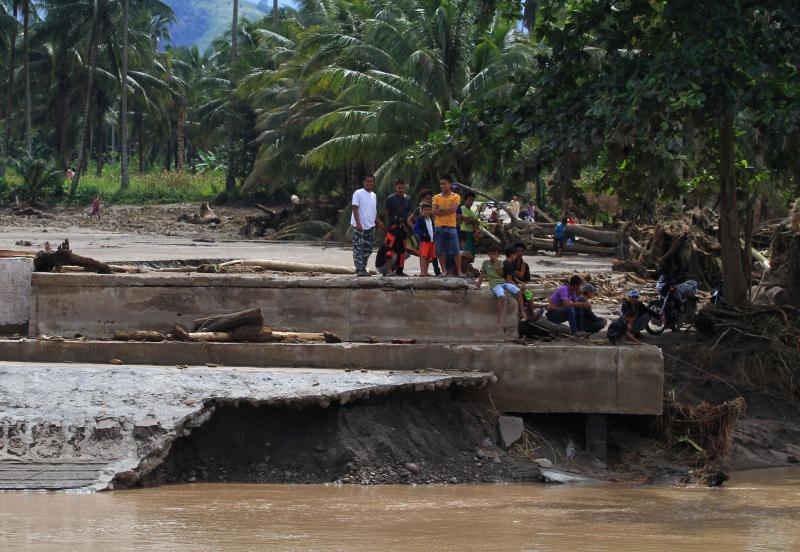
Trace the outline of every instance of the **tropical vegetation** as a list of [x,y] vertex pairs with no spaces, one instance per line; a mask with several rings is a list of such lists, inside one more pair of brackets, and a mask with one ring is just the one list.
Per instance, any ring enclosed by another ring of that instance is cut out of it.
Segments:
[[[383,186],[400,176],[413,184],[431,184],[443,172],[503,195],[528,193],[557,213],[568,202],[579,209],[591,192],[617,194],[629,219],[651,217],[659,204],[675,200],[718,207],[727,297],[744,300],[747,260],[738,244],[758,217],[780,214],[800,191],[800,4],[792,0],[300,0],[296,9],[272,7],[262,20],[233,17],[233,25],[207,49],[170,47],[169,30],[176,16],[162,0],[0,0],[0,179],[8,170],[19,183],[20,159],[43,159],[46,170],[75,170],[70,187],[45,186],[32,195],[79,196],[89,168],[100,178],[111,164],[122,191],[148,171],[218,175],[220,199],[243,197],[284,197],[293,192],[346,196],[367,173],[374,173]],[[230,13],[238,13],[238,0],[230,0]]]

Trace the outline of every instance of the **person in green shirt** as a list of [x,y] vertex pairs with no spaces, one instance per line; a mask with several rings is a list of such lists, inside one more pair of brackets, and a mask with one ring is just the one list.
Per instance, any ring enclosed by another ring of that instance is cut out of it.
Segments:
[[475,199],[475,194],[469,191],[464,197],[464,203],[461,207],[461,223],[460,227],[462,240],[464,241],[463,253],[469,253],[474,260],[476,254],[476,242],[479,235],[480,227],[478,215],[476,211],[472,209]]
[[477,290],[481,287],[483,280],[487,281],[492,292],[497,299],[497,326],[502,326],[505,303],[504,299],[507,291],[516,299],[520,321],[526,320],[520,288],[513,284],[514,268],[514,260],[516,256],[516,248],[511,247],[506,250],[506,262],[499,261],[499,248],[493,245],[488,249],[489,260],[483,262],[480,275],[477,282]]

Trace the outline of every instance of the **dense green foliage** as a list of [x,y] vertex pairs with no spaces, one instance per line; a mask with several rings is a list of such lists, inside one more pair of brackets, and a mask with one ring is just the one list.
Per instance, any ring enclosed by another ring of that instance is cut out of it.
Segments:
[[[569,202],[586,213],[598,212],[586,203],[586,191],[618,194],[629,217],[651,217],[658,203],[679,199],[689,204],[718,205],[728,297],[743,297],[747,259],[737,246],[759,216],[781,213],[800,186],[800,6],[796,1],[699,0],[303,0],[297,10],[282,8],[277,19],[246,20],[234,31],[216,39],[209,49],[160,49],[173,16],[166,4],[151,0],[0,0],[0,58],[5,160],[21,157],[32,140],[34,153],[61,167],[73,166],[88,136],[99,175],[106,160],[119,157],[121,4],[131,3],[128,91],[131,147],[142,172],[150,167],[193,172],[209,163],[227,174],[226,197],[242,194],[349,193],[366,173],[374,173],[383,185],[398,177],[429,186],[442,172],[501,193],[525,192],[533,180],[555,213]],[[26,51],[29,55],[31,102],[27,110],[25,99]],[[26,34],[23,13],[29,13],[30,29]]]

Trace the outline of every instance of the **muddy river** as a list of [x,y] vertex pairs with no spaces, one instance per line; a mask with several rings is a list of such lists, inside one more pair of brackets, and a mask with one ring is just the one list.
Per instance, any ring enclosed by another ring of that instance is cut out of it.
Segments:
[[594,486],[490,485],[388,486],[384,487],[202,484],[94,494],[0,493],[0,540],[5,550],[157,551],[322,550],[370,551],[383,550],[615,550],[800,550],[800,468],[735,473],[730,484],[723,489],[647,487],[613,484]]

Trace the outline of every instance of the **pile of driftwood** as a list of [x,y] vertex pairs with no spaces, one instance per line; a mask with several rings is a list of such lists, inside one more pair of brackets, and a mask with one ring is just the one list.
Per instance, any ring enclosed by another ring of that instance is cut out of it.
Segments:
[[270,208],[259,204],[255,204],[258,214],[246,216],[241,232],[244,237],[262,237],[273,240],[296,241],[310,241],[319,240],[330,241],[335,238],[335,228],[341,208],[341,204],[321,198],[313,201],[298,200],[289,206],[278,208]]
[[743,398],[739,397],[733,400],[714,405],[704,402],[694,405],[683,404],[671,399],[665,406],[665,414],[660,417],[661,430],[666,441],[671,444],[681,444],[686,446],[693,464],[705,472],[715,471],[726,465],[733,447],[733,436],[737,421],[745,411],[746,406]]
[[207,202],[202,202],[197,212],[193,213],[183,213],[176,218],[180,222],[184,222],[201,225],[219,225],[223,221],[216,215]]
[[758,285],[753,288],[752,298],[755,303],[765,305],[789,305],[800,306],[800,199],[795,204],[792,217],[774,228],[770,246],[770,269],[766,272]]
[[[691,210],[683,216],[647,226],[628,225],[624,230],[626,245],[626,255],[613,263],[613,269],[619,271],[634,272],[641,276],[655,277],[656,273],[678,275],[696,280],[706,289],[715,289],[721,283],[721,247],[717,237],[719,231],[717,215],[710,208]],[[758,280],[769,266],[768,260],[757,250],[749,245],[750,256],[753,261],[752,274],[754,281]]]
[[225,343],[236,342],[259,343],[323,342],[328,343],[341,343],[341,339],[331,332],[282,332],[274,331],[264,324],[263,314],[260,308],[256,308],[238,312],[201,318],[193,321],[191,331],[177,324],[171,332],[166,334],[158,331],[119,331],[114,333],[114,339],[120,341],[132,341],[159,342],[169,340],[191,342],[212,342]]

